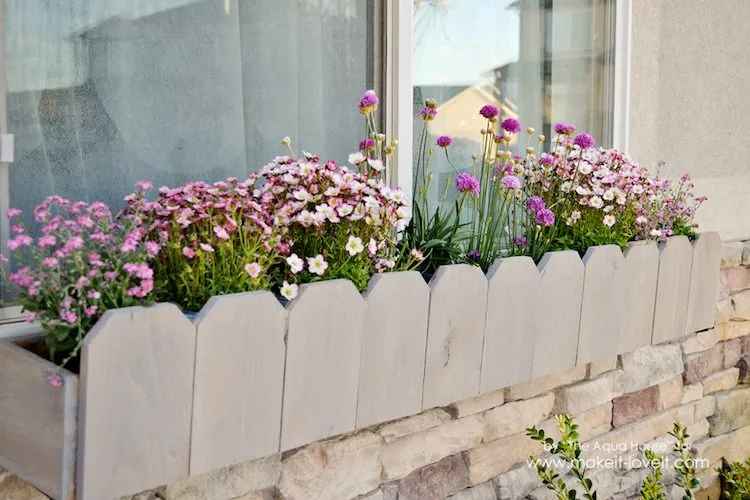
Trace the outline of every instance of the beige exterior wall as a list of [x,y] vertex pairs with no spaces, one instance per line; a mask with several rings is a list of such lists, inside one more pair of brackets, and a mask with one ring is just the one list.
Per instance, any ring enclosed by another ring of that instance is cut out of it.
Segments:
[[747,20],[750,16],[750,0],[633,0],[630,104],[630,151],[641,163],[654,166],[661,160],[667,162],[665,173],[676,175],[686,170],[691,172],[696,181],[697,191],[710,197],[699,213],[698,221],[704,229],[719,230],[724,240],[750,236],[750,158],[743,135],[750,132],[750,34]]

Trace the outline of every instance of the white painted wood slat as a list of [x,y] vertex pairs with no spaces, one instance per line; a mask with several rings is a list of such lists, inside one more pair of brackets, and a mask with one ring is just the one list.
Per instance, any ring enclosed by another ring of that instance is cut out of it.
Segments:
[[362,346],[358,397],[357,424],[359,428],[420,412],[422,396],[430,291],[422,276],[415,271],[375,274],[365,295],[367,305]]
[[577,365],[581,365],[618,354],[618,341],[624,328],[627,280],[625,259],[619,247],[615,245],[604,245],[589,248],[583,257],[584,271],[584,278],[578,346]]
[[83,500],[98,500],[117,497],[174,482],[188,476],[195,352],[195,327],[173,304],[158,304],[150,308],[134,307],[107,311],[87,336],[83,345],[80,380],[80,408],[78,446],[78,496]]
[[345,280],[332,280],[302,285],[298,297],[287,306],[288,316],[287,350],[284,389],[281,437],[281,450],[287,450],[328,437],[355,430],[362,336],[364,327],[365,301],[350,282]]
[[430,282],[431,293],[427,345],[424,388],[422,407],[425,409],[445,405],[477,395],[479,391],[488,281],[480,268],[464,264],[440,267]]
[[490,269],[487,276],[489,283],[483,353],[481,385],[480,393],[484,393],[530,380],[535,337],[535,327],[534,316],[539,313],[535,306],[539,289],[540,275],[532,259],[528,257],[512,257],[497,260]]
[[625,252],[627,281],[625,298],[626,310],[625,325],[618,342],[618,353],[625,353],[651,344],[654,317],[659,261],[659,251],[655,242],[651,241],[631,242]]
[[716,296],[719,281],[720,263],[723,251],[723,245],[720,237],[717,232],[700,233],[693,245],[693,252],[686,332],[688,334],[710,328],[714,326]]
[[259,291],[214,297],[204,307],[195,320],[197,335],[195,383],[193,408],[190,475],[197,475],[240,462],[274,454],[279,451],[279,444],[284,373],[286,312],[271,292]]
[[546,253],[538,265],[541,276],[539,291],[535,305],[535,333],[534,354],[532,364],[532,380],[553,373],[570,370],[575,367],[577,354],[584,270],[584,266],[576,251],[560,251]]
[[652,344],[657,344],[675,340],[685,335],[687,320],[687,314],[692,262],[692,247],[687,237],[683,236],[669,237],[667,242],[659,245],[660,255]]

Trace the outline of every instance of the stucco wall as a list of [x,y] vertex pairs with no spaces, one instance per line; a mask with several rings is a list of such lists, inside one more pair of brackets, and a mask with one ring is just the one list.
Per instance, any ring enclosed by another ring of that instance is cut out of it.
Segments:
[[750,14],[750,0],[633,0],[630,129],[629,151],[642,163],[655,166],[661,160],[667,162],[664,172],[673,175],[688,169],[696,180],[697,191],[710,196],[699,215],[699,223],[706,229],[719,230],[724,240],[750,236],[750,157],[745,150],[748,141],[742,136],[750,131],[750,35],[746,21]]

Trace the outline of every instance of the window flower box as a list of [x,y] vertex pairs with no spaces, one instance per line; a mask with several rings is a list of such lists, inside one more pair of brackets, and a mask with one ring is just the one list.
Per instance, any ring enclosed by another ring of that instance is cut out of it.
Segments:
[[614,246],[591,247],[582,259],[574,251],[549,252],[536,267],[528,256],[497,260],[485,276],[476,266],[460,265],[442,266],[428,284],[414,271],[377,274],[363,295],[347,280],[334,280],[302,285],[298,297],[283,307],[272,293],[264,291],[213,297],[191,322],[172,304],[109,310],[83,341],[80,375],[62,370],[60,388],[47,381],[59,368],[28,350],[24,343],[0,342],[0,464],[58,500],[116,498],[247,460],[295,448],[311,442],[447,404],[654,343],[666,342],[712,326],[722,244],[717,233],[702,233],[692,245],[684,236],[670,238],[665,244],[633,243],[624,253]]

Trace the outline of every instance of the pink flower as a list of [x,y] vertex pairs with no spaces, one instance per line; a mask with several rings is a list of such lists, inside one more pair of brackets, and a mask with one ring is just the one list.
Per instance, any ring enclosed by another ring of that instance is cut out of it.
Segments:
[[60,388],[63,386],[63,382],[62,378],[58,375],[48,375],[47,379],[47,383],[52,386],[56,388]]
[[13,208],[9,208],[6,214],[7,218],[11,218],[21,216],[23,212],[19,209]]
[[135,184],[136,188],[145,191],[147,191],[153,188],[153,186],[151,182],[144,180],[140,180]]
[[228,240],[230,237],[226,230],[223,227],[219,226],[213,226],[213,231],[219,239],[226,240]]
[[72,311],[61,311],[60,316],[61,319],[65,322],[69,324],[75,324],[78,319],[77,315]]
[[89,306],[84,309],[84,315],[89,318],[94,316],[97,312],[98,311],[98,307],[94,305],[90,306]]
[[581,133],[576,136],[573,141],[574,145],[578,145],[582,149],[586,149],[591,148],[595,146],[595,142],[592,136],[586,133]]
[[453,138],[449,136],[444,135],[439,137],[438,137],[436,141],[437,146],[444,148],[446,148],[453,143],[454,139]]
[[479,112],[480,115],[489,120],[495,119],[499,113],[498,107],[488,104],[482,107]]
[[144,244],[147,250],[148,255],[152,256],[156,256],[159,252],[159,247],[158,243],[152,241],[148,241]]
[[204,243],[199,243],[199,247],[204,251],[209,253],[213,253],[215,250],[211,245]]
[[101,296],[100,292],[99,292],[95,290],[89,290],[87,294],[87,298],[91,300],[96,300],[100,298]]
[[44,247],[51,246],[55,245],[57,241],[55,237],[51,235],[44,235],[38,239],[38,243],[40,247]]
[[468,173],[465,172],[458,175],[458,176],[455,180],[455,187],[459,193],[471,192],[475,196],[479,196],[480,192],[480,185],[478,180]]
[[253,279],[257,279],[260,274],[262,269],[260,265],[256,262],[245,264],[244,269],[249,276]]
[[426,121],[430,121],[434,119],[436,117],[437,113],[437,109],[431,107],[425,106],[421,111],[420,113],[424,120]]
[[182,254],[189,259],[193,259],[196,255],[195,250],[189,247],[183,247],[182,250]]
[[513,118],[508,118],[503,121],[501,125],[504,130],[509,133],[513,134],[517,134],[521,132],[522,128],[521,123],[517,119]]
[[554,128],[555,132],[562,135],[570,135],[575,132],[576,128],[575,124],[557,123]]
[[23,246],[29,246],[33,243],[33,239],[27,235],[19,235],[14,238],[8,241],[8,248],[13,251]]
[[42,260],[42,263],[44,267],[51,268],[56,267],[58,264],[58,259],[53,257],[47,257]]
[[513,190],[521,188],[521,184],[520,180],[516,177],[512,175],[509,175],[502,178],[501,183],[505,188],[509,189],[513,189]]
[[69,239],[65,244],[66,247],[73,249],[79,249],[83,247],[84,243],[83,239],[82,238],[78,236],[74,236]]

